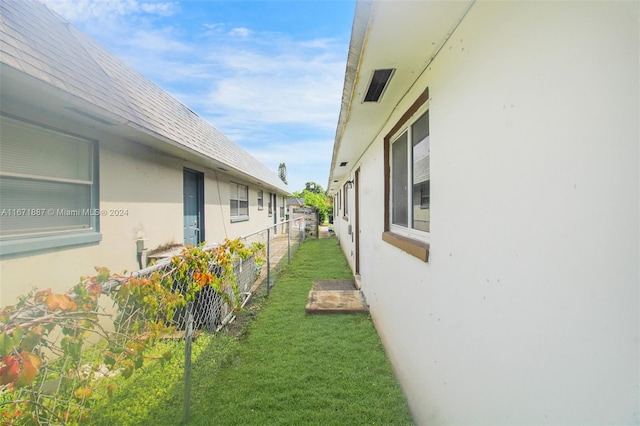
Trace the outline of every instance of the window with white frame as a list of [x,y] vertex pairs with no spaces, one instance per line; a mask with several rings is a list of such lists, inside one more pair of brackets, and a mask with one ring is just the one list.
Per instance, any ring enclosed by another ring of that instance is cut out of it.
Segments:
[[348,194],[348,187],[346,183],[345,184],[343,188],[343,216],[344,218],[348,218],[349,211]]
[[2,133],[0,160],[0,242],[2,254],[17,253],[100,241],[97,177],[97,147],[95,142],[11,118],[2,116],[0,122]]
[[430,231],[430,177],[429,112],[423,109],[408,120],[407,126],[402,129],[391,141],[390,158],[390,230],[409,236],[425,239]]
[[259,190],[258,189],[257,194],[258,192],[257,199],[258,210],[263,210],[264,208],[264,195],[263,190]]
[[282,202],[280,208],[280,217],[281,221],[284,220],[285,220],[285,214],[286,198],[284,195],[282,198]]
[[230,182],[230,204],[231,220],[246,220],[249,218],[248,201],[248,186],[233,182]]

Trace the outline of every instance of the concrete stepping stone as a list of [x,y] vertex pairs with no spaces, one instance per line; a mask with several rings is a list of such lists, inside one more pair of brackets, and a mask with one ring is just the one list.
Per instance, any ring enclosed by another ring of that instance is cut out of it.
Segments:
[[307,304],[305,308],[306,312],[311,314],[332,313],[369,313],[368,306],[361,291],[356,289],[354,280],[317,280],[313,282],[312,288],[309,293]]

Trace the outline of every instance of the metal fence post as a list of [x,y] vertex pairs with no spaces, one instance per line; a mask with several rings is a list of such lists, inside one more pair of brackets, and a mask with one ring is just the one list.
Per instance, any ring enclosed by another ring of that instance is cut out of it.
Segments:
[[270,288],[270,259],[270,228],[267,228],[267,294],[269,294]]
[[184,396],[184,405],[183,409],[184,413],[184,423],[186,424],[189,418],[190,396],[190,387],[191,365],[192,340],[193,328],[193,314],[192,310],[194,302],[190,301],[187,306],[187,320],[185,332],[185,366],[184,379],[185,383]]
[[291,259],[291,223],[290,221],[287,227],[287,235],[288,259],[288,263],[290,263]]

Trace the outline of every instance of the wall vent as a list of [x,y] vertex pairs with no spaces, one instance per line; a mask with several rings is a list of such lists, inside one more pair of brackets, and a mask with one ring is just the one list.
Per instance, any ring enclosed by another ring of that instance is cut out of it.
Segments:
[[378,102],[382,96],[389,82],[395,71],[395,69],[378,69],[373,72],[367,91],[364,98],[364,102]]

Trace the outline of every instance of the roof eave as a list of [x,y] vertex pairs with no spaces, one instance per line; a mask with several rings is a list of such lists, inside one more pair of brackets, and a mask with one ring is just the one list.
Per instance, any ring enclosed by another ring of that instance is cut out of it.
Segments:
[[367,32],[371,15],[373,0],[358,0],[356,5],[349,48],[346,67],[340,111],[334,142],[330,174],[327,187],[327,193],[331,194],[337,191],[332,186],[336,179],[335,172],[342,141],[344,130],[349,117],[355,88],[363,51],[365,46]]
[[[380,136],[386,130],[391,129],[394,114],[407,109],[424,90],[425,76],[432,62],[455,31],[476,0],[452,2],[399,2],[362,0],[357,3],[345,77],[341,109],[334,142],[332,161],[327,189],[329,195],[335,194],[344,182],[350,179],[363,154]],[[395,69],[393,76],[385,90],[383,97],[376,102],[365,102],[364,97],[370,77],[378,69]]]

